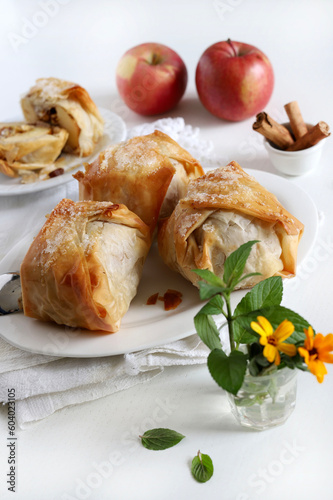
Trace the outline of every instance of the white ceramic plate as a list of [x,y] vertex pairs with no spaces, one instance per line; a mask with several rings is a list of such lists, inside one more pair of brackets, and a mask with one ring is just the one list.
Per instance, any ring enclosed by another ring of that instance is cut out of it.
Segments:
[[[42,322],[28,318],[20,313],[0,317],[0,336],[13,345],[28,351],[50,355],[72,357],[99,357],[132,352],[184,338],[194,333],[193,318],[202,305],[198,295],[198,290],[179,275],[169,270],[163,263],[159,257],[156,246],[153,247],[147,259],[138,293],[123,319],[120,331],[113,334],[98,334]],[[316,239],[318,223],[316,207],[309,196],[296,185],[281,177],[261,171],[249,170],[263,186],[275,194],[283,205],[305,225],[305,231],[299,247],[298,262],[302,262],[310,251]],[[33,236],[32,234],[19,242],[0,263],[0,273],[17,270],[22,259],[28,248]],[[158,301],[156,305],[146,306],[147,297],[157,292],[162,295],[169,288],[183,292],[183,302],[173,311],[164,311],[162,302]],[[237,290],[232,297],[232,306],[234,308],[245,292]]]
[[[102,151],[109,145],[123,141],[126,137],[127,131],[124,121],[116,114],[106,109],[98,108],[105,122],[104,129],[104,133],[97,145],[92,155],[83,158],[73,155],[66,155],[66,170],[64,174],[47,180],[40,180],[33,183],[23,184],[20,182],[20,178],[9,178],[0,172],[0,196],[7,196],[25,194],[50,189],[73,180],[72,175],[82,167],[83,163],[92,162],[98,155]],[[6,121],[23,121],[23,118],[16,118]]]

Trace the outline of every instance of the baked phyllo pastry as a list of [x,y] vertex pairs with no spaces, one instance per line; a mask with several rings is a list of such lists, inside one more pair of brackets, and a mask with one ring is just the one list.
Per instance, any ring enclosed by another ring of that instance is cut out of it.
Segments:
[[16,177],[27,171],[39,170],[48,166],[52,166],[60,154],[68,138],[68,132],[61,128],[48,125],[43,123],[39,125],[32,125],[21,122],[13,123],[0,123],[0,172],[10,177]]
[[196,178],[204,173],[200,164],[185,150],[167,135],[156,130],[153,134],[135,137],[125,142],[110,146],[93,163],[85,165],[85,172],[79,172],[73,176],[79,181],[79,192],[80,200],[93,200],[106,201],[111,200],[115,203],[123,203],[153,229],[156,225],[159,216],[165,217],[171,214],[179,199],[185,195],[189,180]]
[[47,122],[53,125],[57,125],[67,130],[69,135],[64,152],[76,154],[83,157],[90,155],[93,151],[97,143],[103,134],[104,124],[103,120],[95,104],[85,89],[76,84],[56,78],[39,78],[36,83],[21,100],[21,106],[26,120],[30,123],[35,123],[39,121]]
[[190,182],[186,197],[180,200],[171,217],[161,222],[158,237],[159,252],[166,265],[177,271],[194,284],[200,279],[193,269],[208,269],[222,278],[224,273],[224,263],[227,257],[242,244],[252,240],[259,240],[252,249],[243,274],[256,272],[262,274],[249,277],[238,285],[242,288],[251,287],[260,281],[272,276],[290,277],[295,275],[298,245],[303,232],[304,225],[287,211],[273,194],[269,192],[257,182],[255,178],[249,175],[234,161],[224,167],[218,168],[197,179]]
[[144,262],[150,247],[150,231],[137,215],[131,212],[123,205],[106,202],[74,202],[64,198],[55,208],[34,240],[21,265],[21,277],[24,314],[30,317],[65,325],[100,331],[115,332],[119,329],[121,320],[128,309],[131,301],[136,294]]

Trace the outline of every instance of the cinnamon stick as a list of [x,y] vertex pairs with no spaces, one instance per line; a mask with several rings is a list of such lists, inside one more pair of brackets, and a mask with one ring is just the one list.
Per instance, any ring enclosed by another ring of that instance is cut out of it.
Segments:
[[329,128],[328,124],[322,121],[321,121],[313,127],[304,135],[296,141],[293,144],[286,148],[287,151],[297,151],[301,150],[306,149],[317,144],[321,140],[329,136],[330,135]]
[[292,136],[287,128],[273,120],[266,112],[262,112],[256,115],[256,122],[253,124],[252,129],[260,133],[267,139],[282,149],[285,149],[290,146],[294,143]]
[[303,136],[309,131],[304,121],[297,101],[293,101],[288,103],[284,106],[286,112],[289,118],[291,129],[294,135],[296,140],[297,140]]

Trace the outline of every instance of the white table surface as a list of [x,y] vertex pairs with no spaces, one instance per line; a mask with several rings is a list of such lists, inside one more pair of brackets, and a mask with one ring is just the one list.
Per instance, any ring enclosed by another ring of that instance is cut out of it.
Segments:
[[[18,433],[18,452],[17,491],[14,495],[6,490],[7,456],[7,407],[0,409],[0,497],[24,500],[106,499],[127,500],[183,498],[237,500],[332,498],[333,386],[333,369],[320,386],[311,374],[299,374],[296,410],[284,426],[260,433],[244,430],[237,425],[230,412],[225,395],[212,380],[205,366],[170,368],[150,382],[93,402],[66,408]],[[283,116],[283,104],[297,99],[307,122],[325,120],[333,127],[332,87],[333,79],[333,2],[326,0],[269,1],[253,0],[132,1],[68,0],[36,1],[0,0],[1,75],[0,82],[0,101],[1,121],[20,114],[19,97],[40,76],[54,76],[78,82],[89,91],[96,103],[119,114],[129,127],[157,117],[143,118],[127,109],[118,96],[115,84],[115,68],[120,57],[130,47],[146,41],[157,41],[170,46],[182,56],[188,68],[189,80],[185,96],[177,108],[165,116],[182,116],[188,124],[200,127],[202,138],[213,141],[217,155],[225,161],[236,160],[244,167],[275,173],[259,138],[251,129],[253,118],[239,123],[228,123],[211,116],[201,105],[196,94],[194,78],[196,64],[203,51],[211,44],[229,38],[249,43],[261,48],[269,57],[275,70],[275,89],[266,111],[278,118]],[[301,187],[312,197],[320,214],[319,234],[312,253],[302,267],[292,287],[286,287],[283,303],[306,317],[317,330],[325,334],[332,331],[333,233],[333,141],[328,138],[319,169],[303,177],[289,178],[290,182]],[[64,194],[64,188],[53,193],[46,191],[37,194],[0,199],[0,225],[8,228],[8,240],[0,243],[7,252],[22,237],[31,220],[38,218],[41,210],[51,210]],[[151,427],[169,427],[187,435],[179,445],[166,451],[155,452],[144,449],[138,442],[137,436]],[[196,483],[190,474],[190,462],[199,449],[212,457],[215,467],[214,477],[205,484]],[[43,4],[53,4],[47,19],[40,17],[40,26],[14,48],[13,34],[24,36],[27,22],[36,21]],[[22,225],[11,226],[11,217],[21,216]]]

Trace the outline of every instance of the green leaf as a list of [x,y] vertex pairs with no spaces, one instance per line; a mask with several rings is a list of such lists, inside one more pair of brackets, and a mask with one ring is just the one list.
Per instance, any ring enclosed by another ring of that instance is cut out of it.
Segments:
[[249,372],[252,376],[256,376],[263,372],[265,369],[272,365],[262,353],[260,353],[251,358],[249,364]]
[[214,470],[213,463],[211,459],[208,454],[202,454],[199,450],[198,453],[193,459],[191,469],[192,474],[197,481],[202,483],[208,481],[212,477]]
[[253,273],[249,273],[245,275],[241,275],[243,276],[236,282],[238,283],[235,283],[235,285],[241,283],[239,282],[243,281],[248,278],[253,276],[257,276],[263,274],[259,272],[251,272]]
[[213,297],[200,309],[200,310],[198,314],[215,315],[219,315],[222,313],[223,309],[223,299],[221,295],[217,295]]
[[235,316],[274,305],[280,305],[283,294],[283,288],[282,277],[276,276],[264,280],[255,285],[242,299],[237,306],[234,313]]
[[260,372],[260,368],[256,362],[255,358],[252,358],[249,363],[248,368],[249,372],[251,376],[258,376]]
[[290,357],[287,355],[283,353],[281,353],[281,365],[284,366],[284,365],[292,369],[296,369],[295,368],[303,370],[306,369],[304,364],[304,360],[300,355],[298,352],[295,356]]
[[258,240],[254,240],[246,243],[242,245],[235,251],[228,256],[224,264],[224,274],[223,279],[225,283],[228,287],[232,288],[242,276],[246,262],[250,254],[252,248],[254,244],[258,242]]
[[140,436],[143,446],[151,450],[163,450],[174,446],[180,442],[185,436],[173,430],[165,428],[157,428],[150,430],[146,431],[142,436]]
[[244,378],[247,365],[247,358],[245,354],[239,351],[233,350],[228,357],[222,349],[215,349],[209,354],[207,363],[211,375],[218,385],[227,391],[235,395],[236,395],[242,385]]
[[256,321],[258,315],[260,315],[258,311],[254,311],[245,316],[239,316],[235,318],[233,322],[234,330],[234,339],[237,344],[250,344],[258,340],[259,335],[254,332],[250,326],[251,321]]
[[194,324],[198,335],[203,342],[212,350],[216,348],[221,349],[222,347],[219,335],[219,332],[217,328],[214,320],[211,316],[206,314],[202,314],[199,312],[194,318]]
[[207,269],[203,270],[201,269],[194,269],[193,272],[194,272],[208,283],[214,286],[219,287],[225,287],[225,283],[217,276],[214,273]]
[[203,282],[198,282],[199,289],[199,293],[201,300],[207,300],[216,295],[225,292],[226,289],[221,287],[214,286],[210,284]]
[[221,279],[208,269],[204,270],[200,269],[194,269],[193,271],[205,281],[200,281],[198,282],[200,297],[203,301],[209,299],[215,295],[219,294],[224,292],[226,288],[224,283]]
[[259,354],[254,358],[257,364],[262,367],[267,367],[271,364],[263,354]]
[[[234,338],[236,343],[249,343],[254,341],[256,337],[251,329],[252,334],[247,331],[243,319],[239,316],[245,316],[249,313],[268,307],[278,305],[281,303],[283,294],[283,286],[281,277],[271,277],[257,284],[244,296],[235,309],[234,314],[235,319],[234,324]],[[249,321],[245,320],[245,324],[250,325]],[[256,317],[260,314],[256,313]]]

